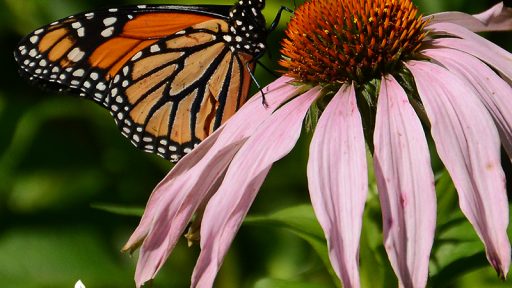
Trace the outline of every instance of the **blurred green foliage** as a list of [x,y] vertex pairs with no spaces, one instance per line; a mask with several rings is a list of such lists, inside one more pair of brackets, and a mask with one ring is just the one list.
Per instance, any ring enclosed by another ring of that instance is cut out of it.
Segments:
[[[229,4],[233,1],[190,1],[4,0],[0,2],[0,54],[2,66],[0,81],[0,286],[5,287],[71,287],[80,278],[87,287],[133,287],[133,275],[136,259],[120,253],[120,249],[138,223],[138,217],[126,216],[141,210],[109,208],[108,202],[121,207],[143,207],[152,189],[172,166],[158,157],[138,151],[118,131],[109,114],[94,104],[76,98],[43,91],[26,83],[19,76],[11,53],[22,36],[43,25],[72,14],[101,7],[140,3],[190,3]],[[335,287],[327,262],[325,242],[309,206],[306,173],[307,151],[310,135],[305,133],[292,153],[273,167],[251,211],[251,215],[268,215],[250,217],[239,233],[217,279],[217,287],[276,287]],[[500,282],[486,261],[482,245],[458,208],[456,195],[448,176],[435,164],[438,175],[439,208],[437,238],[432,255],[430,283],[432,287],[510,287],[511,283]],[[361,272],[364,287],[393,287],[397,284],[383,250],[379,202],[373,183],[366,211],[361,247]],[[154,282],[154,287],[187,287],[199,247],[188,248],[185,241],[181,241],[163,270]],[[423,0],[415,2],[425,14],[446,10],[457,10],[476,13],[491,5],[493,1],[450,0]],[[285,14],[278,29],[268,40],[271,59],[267,54],[261,61],[268,67],[275,70],[279,52],[278,44],[289,15]],[[292,0],[268,1],[265,15],[270,22],[281,5],[293,7]],[[489,34],[492,40],[512,51],[511,34]],[[257,77],[262,84],[268,84],[274,78],[262,69],[257,69]],[[114,214],[104,210],[113,209]]]

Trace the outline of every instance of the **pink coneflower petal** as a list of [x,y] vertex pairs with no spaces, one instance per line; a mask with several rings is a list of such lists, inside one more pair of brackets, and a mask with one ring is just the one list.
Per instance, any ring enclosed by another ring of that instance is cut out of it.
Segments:
[[470,55],[453,49],[443,49],[437,48],[435,49],[428,49],[423,51],[424,54],[440,62],[451,71],[465,79],[477,92],[477,94],[492,116],[500,134],[501,141],[510,158],[512,159],[512,103],[511,99],[512,95],[512,87],[502,79],[484,63]]
[[203,158],[205,154],[209,151],[216,141],[220,133],[223,128],[219,128],[214,136],[212,135],[203,141],[194,151],[194,153],[189,153],[183,158],[188,160],[186,161],[180,161],[154,189],[147,203],[144,213],[138,226],[124,246],[122,250],[132,252],[138,248],[149,232],[151,228],[153,220],[158,213],[156,212],[165,207],[161,207],[162,199],[169,193],[165,193],[170,186],[174,179],[194,166],[197,162]]
[[433,45],[456,49],[467,53],[479,58],[503,74],[511,83],[512,79],[512,54],[502,48],[480,36],[458,25],[449,23],[440,23],[429,26],[429,28],[436,33],[446,34],[456,36],[463,39],[451,38],[440,38],[433,41]]
[[316,127],[310,147],[310,155],[308,163],[308,180],[311,199],[316,215],[328,239],[329,255],[334,270],[341,279],[344,287],[360,287],[358,264],[358,255],[363,213],[368,187],[367,167],[365,145],[361,116],[358,110],[354,86],[344,85],[333,98],[323,113]]
[[241,148],[233,159],[228,169],[221,187],[210,200],[205,210],[201,227],[201,251],[192,278],[192,287],[212,287],[217,272],[230,245],[258,191],[273,163],[288,154],[294,146],[300,135],[303,119],[311,104],[319,96],[320,88],[313,88],[299,97],[297,97],[277,110],[274,114],[263,123]]
[[[287,84],[286,83],[292,79],[288,77],[282,77],[264,89],[272,92],[268,100],[269,108],[264,110],[259,97],[253,97],[241,111],[242,116],[233,116],[241,119],[231,124],[227,124],[228,128],[226,133],[222,132],[224,126],[220,127],[217,131],[200,144],[193,152],[188,154],[184,157],[185,161],[180,161],[156,187],[149,200],[143,216],[139,225],[126,245],[124,250],[128,250],[139,242],[144,239],[149,229],[157,207],[161,205],[162,196],[173,194],[167,192],[171,187],[174,180],[180,175],[193,168],[199,171],[201,167],[194,167],[200,160],[204,165],[212,160],[211,157],[216,155],[221,150],[233,151],[225,148],[231,145],[235,145],[244,138],[248,137],[255,127],[271,114],[273,110],[279,106],[282,102],[296,94],[297,88]],[[215,144],[215,148],[212,147],[222,133],[221,142]],[[207,153],[210,159],[203,159]],[[163,204],[163,208],[167,207]]]
[[505,7],[502,1],[491,8],[479,14],[471,15],[457,11],[437,13],[424,17],[430,19],[430,25],[445,22],[456,24],[464,27],[474,32],[497,31],[507,31],[512,29],[512,8]]
[[426,110],[427,115],[431,123],[431,132],[439,155],[451,176],[459,194],[459,203],[462,210],[474,227],[486,246],[487,257],[500,276],[504,278],[508,272],[510,261],[510,244],[506,232],[508,224],[508,204],[505,186],[505,179],[500,160],[500,145],[499,136],[491,117],[481,102],[471,89],[455,75],[440,66],[428,62],[410,61],[407,66],[414,76],[418,91]]
[[214,192],[219,178],[223,176],[228,165],[241,144],[253,133],[256,127],[271,115],[272,111],[288,99],[297,93],[297,88],[286,83],[291,79],[287,77],[282,77],[266,88],[268,108],[262,106],[260,97],[254,97],[233,117],[236,121],[229,121],[195,149],[181,161],[175,167],[157,187],[154,191],[148,205],[151,209],[147,208],[139,226],[125,246],[125,250],[132,250],[143,238],[135,279],[138,286],[153,278],[164,263],[179,239],[193,214],[201,203]]
[[374,164],[383,217],[384,235],[384,244],[393,268],[399,279],[400,287],[425,287],[427,282],[429,258],[434,236],[436,217],[436,202],[434,176],[431,167],[429,151],[426,139],[421,123],[412,107],[404,90],[392,76],[385,76],[382,80],[382,84],[378,102],[374,140],[375,145]]

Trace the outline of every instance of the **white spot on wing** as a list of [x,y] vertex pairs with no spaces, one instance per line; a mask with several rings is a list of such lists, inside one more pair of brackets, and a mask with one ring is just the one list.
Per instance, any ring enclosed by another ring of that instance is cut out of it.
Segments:
[[107,37],[113,36],[112,35],[114,31],[114,27],[109,27],[105,29],[101,32],[101,34],[102,36],[106,38]]
[[160,47],[159,46],[155,44],[154,46],[153,44],[150,48],[150,52],[154,53],[160,51]]
[[85,35],[85,31],[84,27],[80,27],[82,28],[77,29],[77,33],[79,37],[83,37]]
[[142,56],[142,51],[137,52],[134,56],[133,56],[131,60],[134,61],[138,59]]
[[81,60],[85,54],[85,52],[80,49],[81,48],[76,47],[70,51],[67,55],[67,58],[72,61],[75,62],[77,62]]
[[103,22],[105,26],[109,26],[113,24],[117,21],[117,18],[113,17],[108,17],[110,18],[105,18],[103,21]]
[[106,85],[102,82],[99,82],[96,87],[98,90],[103,91],[106,89]]
[[81,77],[83,76],[85,71],[83,69],[79,69],[73,72],[73,76],[77,77]]

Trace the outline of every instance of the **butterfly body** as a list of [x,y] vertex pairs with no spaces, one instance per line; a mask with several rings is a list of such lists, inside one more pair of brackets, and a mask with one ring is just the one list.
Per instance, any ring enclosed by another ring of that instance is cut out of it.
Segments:
[[23,76],[43,86],[61,91],[69,91],[96,102],[109,110],[122,133],[137,147],[175,162],[223,123],[246,101],[251,80],[249,69],[254,68],[254,62],[265,50],[267,32],[261,10],[264,6],[264,0],[243,0],[232,6],[216,5],[194,6],[162,5],[143,5],[111,9],[79,14],[57,21],[35,31],[24,38],[15,52],[15,56]]

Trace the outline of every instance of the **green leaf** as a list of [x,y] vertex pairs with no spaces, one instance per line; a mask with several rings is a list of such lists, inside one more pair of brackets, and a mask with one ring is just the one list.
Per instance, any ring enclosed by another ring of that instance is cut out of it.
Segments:
[[[450,176],[448,172],[443,169],[443,172],[438,175],[436,183],[437,205],[437,212],[438,210],[437,221],[438,225],[437,229],[438,233],[444,230],[444,225],[445,225],[453,220],[454,216],[460,217],[461,215],[458,205],[457,192],[454,186]],[[458,211],[460,213],[454,213],[454,211]]]
[[[376,183],[371,179],[369,191],[363,218],[363,224],[360,245],[360,269],[361,287],[397,287],[397,279],[391,267],[383,244],[382,225],[382,220],[380,202],[377,191]],[[374,164],[370,161],[370,167]]]
[[330,275],[336,287],[340,287],[340,281],[333,270],[329,260],[326,240],[323,231],[316,218],[313,209],[311,205],[301,205],[284,209],[267,216],[248,216],[245,220],[245,224],[262,225],[272,227],[283,228],[288,230],[300,237],[310,244],[322,260]]
[[140,217],[142,216],[144,212],[144,208],[138,207],[131,207],[113,204],[103,203],[94,203],[90,205],[92,208],[108,212],[114,214],[122,215],[127,216],[135,216]]
[[285,280],[268,278],[264,278],[264,279],[259,280],[255,283],[254,288],[326,288],[329,286],[319,285],[321,284],[306,283],[294,281]]
[[474,270],[487,266],[489,264],[486,260],[485,252],[481,252],[471,256],[465,257],[461,257],[447,265],[441,270],[436,274],[432,276],[429,280],[429,285],[432,287],[452,287],[450,284],[457,278],[469,273]]

